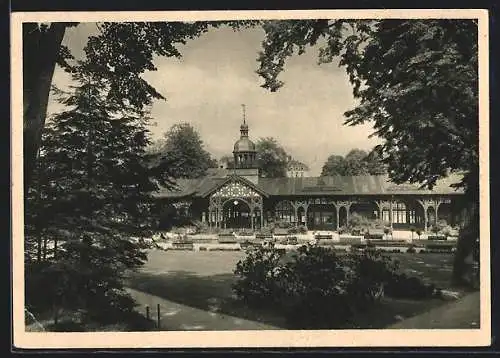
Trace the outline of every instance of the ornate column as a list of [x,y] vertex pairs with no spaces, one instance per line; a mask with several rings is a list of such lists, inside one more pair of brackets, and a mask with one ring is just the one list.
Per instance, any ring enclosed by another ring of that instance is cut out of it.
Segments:
[[390,206],[390,227],[392,231],[393,228],[393,198],[391,195],[390,204],[389,202]]
[[374,203],[376,204],[377,208],[378,217],[377,218],[378,220],[382,220],[382,213],[383,209],[382,205],[382,201],[379,201],[375,200]]
[[435,199],[435,218],[437,223],[439,217],[438,212],[440,205],[444,203],[450,202],[449,198],[448,200],[440,198],[436,198],[438,199]]
[[304,210],[304,225],[307,231],[308,227],[308,218],[307,214],[309,203],[305,200],[298,200],[294,202],[295,213],[298,223],[298,210],[302,207]]
[[428,207],[425,206],[424,209],[424,231],[427,232],[428,230],[428,210],[427,212]]
[[348,201],[338,201],[334,203],[337,213],[337,227],[339,230],[339,221],[340,217],[339,213],[341,208],[344,207],[346,211],[346,225],[348,225],[350,216],[350,206],[355,202],[350,200]]
[[440,198],[425,198],[423,199],[417,199],[416,201],[420,203],[420,204],[423,208],[424,212],[424,227],[426,232],[428,229],[429,218],[428,217],[428,211],[429,207],[434,209],[435,217],[435,222],[437,222],[438,215],[438,211],[439,205],[444,201]]
[[255,217],[254,218],[255,213],[255,210],[258,209],[260,213],[260,217],[261,229],[263,226],[263,200],[261,196],[255,196],[251,197],[245,198],[247,199],[250,207],[251,216],[251,220],[252,230],[256,229],[255,228],[255,221],[254,223]]
[[339,207],[335,206],[336,208],[336,230],[339,231],[340,227],[339,219],[340,219],[339,211]]
[[339,213],[340,207],[335,201],[332,201],[328,203],[332,205],[335,207],[336,213],[336,229],[338,232],[340,228],[340,224],[339,221],[340,217]]

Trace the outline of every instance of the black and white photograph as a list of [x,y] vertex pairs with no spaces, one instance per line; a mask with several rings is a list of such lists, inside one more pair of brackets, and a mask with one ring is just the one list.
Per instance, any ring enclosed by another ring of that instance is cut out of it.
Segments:
[[12,14],[13,186],[16,203],[13,224],[14,324],[21,347],[88,347],[184,347],[482,345],[490,343],[490,290],[488,158],[488,19],[486,10],[454,10],[382,12],[363,10],[341,11],[232,11],[119,14]]

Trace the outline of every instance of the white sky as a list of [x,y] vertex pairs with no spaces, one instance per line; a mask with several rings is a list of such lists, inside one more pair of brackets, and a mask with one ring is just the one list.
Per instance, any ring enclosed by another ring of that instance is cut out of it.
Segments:
[[[151,127],[152,139],[157,139],[175,123],[190,122],[199,132],[207,149],[216,158],[231,153],[233,144],[238,138],[242,115],[241,104],[246,104],[247,120],[250,138],[255,141],[261,137],[271,136],[276,138],[291,156],[309,165],[311,175],[320,175],[322,165],[330,154],[344,155],[353,148],[369,150],[381,140],[377,138],[367,138],[373,131],[371,125],[349,127],[342,124],[344,120],[343,113],[355,105],[350,85],[344,68],[339,68],[337,64],[317,65],[317,50],[311,49],[303,55],[290,58],[280,78],[286,83],[278,92],[272,93],[260,87],[262,81],[255,72],[258,67],[256,60],[263,36],[262,29],[252,29],[235,32],[227,28],[213,30],[179,48],[183,58],[177,59],[160,57],[154,60],[158,71],[146,73],[143,77],[165,97],[165,101],[159,100],[154,103],[151,114],[156,124]],[[80,55],[89,35],[95,31],[95,24],[82,24],[68,29],[63,41],[76,57]],[[68,76],[57,67],[54,77],[54,83],[62,87],[68,83]],[[48,112],[54,112],[60,107],[51,101]]]

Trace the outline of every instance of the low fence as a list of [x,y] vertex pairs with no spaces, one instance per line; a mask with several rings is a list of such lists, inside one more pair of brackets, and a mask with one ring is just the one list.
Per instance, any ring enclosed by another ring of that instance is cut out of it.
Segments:
[[157,329],[161,329],[161,308],[160,304],[157,304],[156,307],[156,314],[154,318],[153,319],[152,314],[149,306],[146,305],[145,308],[145,315],[147,320],[153,320],[155,323],[155,328]]

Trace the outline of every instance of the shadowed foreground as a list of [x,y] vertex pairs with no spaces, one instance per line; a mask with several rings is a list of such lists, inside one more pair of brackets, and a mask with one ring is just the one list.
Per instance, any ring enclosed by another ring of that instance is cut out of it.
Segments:
[[[246,255],[242,252],[215,252],[159,251],[149,251],[149,260],[144,269],[130,277],[128,288],[139,304],[138,311],[145,315],[146,305],[150,307],[150,317],[156,320],[157,311],[156,306],[160,304],[161,321],[160,330],[242,330],[265,329],[285,329],[289,328],[284,317],[270,311],[250,309],[235,299],[231,286],[237,279],[232,272],[237,262]],[[414,328],[425,328],[443,325],[449,328],[478,328],[479,316],[479,302],[468,295],[463,298],[465,303],[459,308],[449,305],[462,303],[462,299],[451,303],[438,299],[416,300],[385,298],[374,308],[355,317],[353,321],[332,329],[345,329],[368,328],[372,329],[397,328],[399,324],[407,324]],[[448,288],[452,257],[448,255],[413,255],[404,254],[395,256],[401,263],[402,270],[410,274],[433,281],[443,288]],[[427,312],[437,308],[439,314]]]

